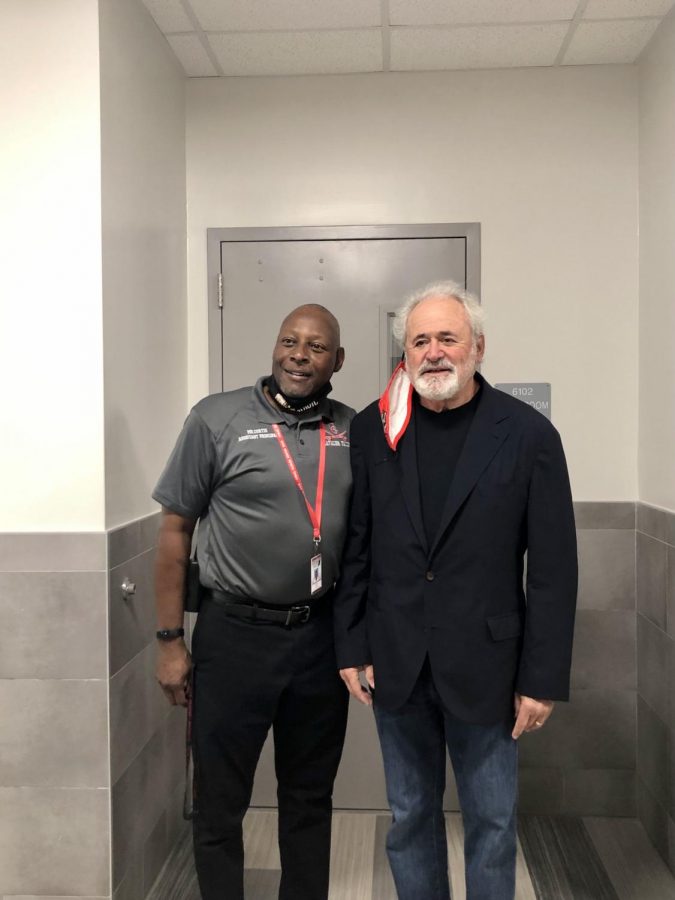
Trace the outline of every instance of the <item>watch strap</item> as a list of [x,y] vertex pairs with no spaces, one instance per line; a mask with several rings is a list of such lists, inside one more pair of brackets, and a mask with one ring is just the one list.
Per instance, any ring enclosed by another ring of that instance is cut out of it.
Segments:
[[181,628],[165,629],[156,630],[156,637],[158,640],[166,642],[178,639],[183,637],[185,633],[184,628],[180,627]]

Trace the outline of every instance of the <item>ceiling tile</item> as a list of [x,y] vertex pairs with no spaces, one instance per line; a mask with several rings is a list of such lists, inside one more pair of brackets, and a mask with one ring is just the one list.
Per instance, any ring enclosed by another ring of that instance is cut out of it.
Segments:
[[167,40],[183,67],[187,75],[193,77],[213,76],[217,73],[198,37],[194,35],[168,35]]
[[189,0],[202,28],[208,31],[250,31],[315,29],[332,28],[360,28],[381,25],[381,0],[304,0]]
[[379,28],[370,30],[259,33],[210,35],[209,40],[225,75],[260,75],[326,74],[381,71],[382,67],[382,42]]
[[532,22],[562,20],[571,20],[577,8],[577,0],[390,0],[390,24],[395,25],[443,25],[500,22]]
[[193,27],[191,22],[184,10],[180,0],[143,0],[144,4],[151,14],[162,32],[166,33],[192,31]]
[[675,0],[589,0],[583,16],[584,19],[607,19],[627,17],[658,16],[665,16],[675,4]]
[[581,22],[577,27],[563,59],[563,65],[610,64],[633,63],[655,31],[659,24],[658,19],[645,19],[641,20],[628,20],[593,22]]
[[391,29],[391,70],[428,70],[494,68],[521,66],[547,66],[553,64],[568,29],[568,24],[535,25],[491,26],[426,29],[398,28]]

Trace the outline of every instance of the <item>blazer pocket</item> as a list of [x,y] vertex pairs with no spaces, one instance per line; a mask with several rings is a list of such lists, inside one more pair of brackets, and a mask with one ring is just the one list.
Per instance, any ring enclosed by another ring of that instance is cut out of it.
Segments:
[[520,613],[515,612],[502,615],[489,617],[486,621],[491,635],[494,641],[499,641],[517,637],[522,633],[522,622]]

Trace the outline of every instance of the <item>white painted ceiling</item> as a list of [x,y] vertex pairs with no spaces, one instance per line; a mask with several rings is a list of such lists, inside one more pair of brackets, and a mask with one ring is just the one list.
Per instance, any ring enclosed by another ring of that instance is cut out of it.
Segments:
[[623,63],[635,63],[662,20],[675,5],[675,0],[143,0],[189,77],[321,74],[466,69]]

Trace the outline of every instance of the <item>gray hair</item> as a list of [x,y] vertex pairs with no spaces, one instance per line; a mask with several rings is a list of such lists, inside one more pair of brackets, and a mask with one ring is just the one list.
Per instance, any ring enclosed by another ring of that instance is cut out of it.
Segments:
[[465,308],[471,328],[474,342],[484,333],[484,326],[485,314],[476,295],[464,289],[460,284],[453,281],[448,280],[430,284],[408,296],[403,305],[397,310],[392,327],[393,334],[400,345],[404,347],[407,324],[410,314],[415,307],[422,302],[433,297],[438,297],[456,300]]

